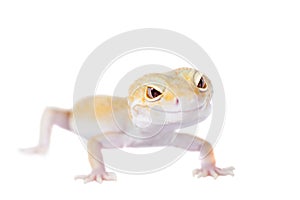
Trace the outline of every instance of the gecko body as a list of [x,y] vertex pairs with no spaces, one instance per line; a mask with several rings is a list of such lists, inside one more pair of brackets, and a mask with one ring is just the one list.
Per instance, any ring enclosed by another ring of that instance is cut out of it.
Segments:
[[128,91],[128,97],[117,97],[100,95],[98,96],[85,98],[76,103],[71,109],[47,108],[42,116],[40,136],[38,145],[23,151],[30,153],[45,153],[49,148],[51,132],[53,125],[57,125],[63,128],[78,134],[88,141],[87,146],[89,154],[89,159],[92,169],[91,174],[77,176],[76,179],[82,179],[86,182],[96,181],[101,182],[104,180],[116,180],[116,175],[111,172],[107,172],[103,160],[101,150],[113,148],[134,147],[171,146],[185,149],[191,151],[199,151],[201,158],[201,168],[193,170],[193,175],[200,177],[211,176],[216,177],[222,175],[233,175],[234,167],[224,168],[216,168],[212,145],[198,137],[184,133],[179,133],[180,129],[199,123],[204,120],[210,115],[211,109],[211,100],[213,93],[213,89],[212,84],[208,77],[196,70],[191,68],[179,68],[165,73],[154,73],[145,75],[133,82]]

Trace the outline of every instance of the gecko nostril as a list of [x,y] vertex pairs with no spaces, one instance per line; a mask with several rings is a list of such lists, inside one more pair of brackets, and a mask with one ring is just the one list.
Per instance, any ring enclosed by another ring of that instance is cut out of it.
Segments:
[[177,97],[176,99],[176,105],[180,104],[179,103],[179,99]]

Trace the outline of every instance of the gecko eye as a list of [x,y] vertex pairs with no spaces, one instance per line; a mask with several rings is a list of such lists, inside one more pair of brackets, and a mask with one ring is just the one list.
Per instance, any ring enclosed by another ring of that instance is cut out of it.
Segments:
[[207,84],[203,75],[201,75],[198,73],[196,73],[194,77],[194,80],[195,84],[199,89],[199,90],[203,92],[207,90],[208,89]]
[[149,86],[148,86],[146,90],[146,98],[150,101],[155,101],[159,99],[161,96],[162,94],[163,93],[153,87]]

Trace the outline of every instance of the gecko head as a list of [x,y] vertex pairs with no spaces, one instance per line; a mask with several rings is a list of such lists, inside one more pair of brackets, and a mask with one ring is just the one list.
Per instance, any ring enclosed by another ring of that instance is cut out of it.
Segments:
[[210,112],[210,103],[213,92],[212,84],[208,77],[196,70],[191,68],[180,68],[175,70],[164,73],[156,73],[148,74],[138,79],[130,86],[128,99],[129,111],[129,115],[135,125],[141,128],[146,128],[152,124],[158,125],[179,124],[191,124],[191,122],[197,123],[197,122],[206,118]]

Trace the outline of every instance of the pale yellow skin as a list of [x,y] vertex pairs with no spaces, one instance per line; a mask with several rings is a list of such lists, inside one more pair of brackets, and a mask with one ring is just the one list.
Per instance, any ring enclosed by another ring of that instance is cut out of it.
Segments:
[[[180,68],[164,73],[149,74],[140,78],[133,83],[129,89],[129,97],[122,97],[98,96],[85,98],[74,105],[73,109],[67,110],[55,108],[47,108],[45,111],[41,121],[41,129],[39,143],[36,147],[22,150],[31,153],[44,153],[48,150],[52,126],[57,125],[63,128],[78,134],[88,141],[87,146],[89,154],[89,159],[92,169],[91,174],[77,176],[76,179],[82,179],[86,182],[94,181],[101,182],[104,180],[116,180],[116,175],[111,172],[107,172],[104,165],[101,149],[107,148],[138,147],[167,146],[172,146],[185,149],[191,151],[199,151],[201,158],[201,169],[194,169],[193,175],[199,177],[212,176],[215,178],[220,175],[233,175],[233,167],[220,169],[215,166],[215,160],[212,147],[209,143],[202,139],[189,134],[177,133],[180,128],[187,127],[199,123],[208,117],[211,111],[211,98],[213,94],[213,89],[210,80],[204,75],[194,69],[188,68]],[[151,92],[153,88],[160,93],[157,97],[153,97]],[[198,83],[202,77],[202,83],[201,88]]]

